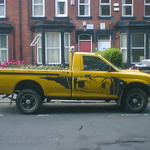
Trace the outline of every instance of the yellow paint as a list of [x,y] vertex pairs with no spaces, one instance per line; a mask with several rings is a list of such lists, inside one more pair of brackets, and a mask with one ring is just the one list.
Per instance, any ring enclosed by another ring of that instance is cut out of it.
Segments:
[[[34,81],[39,84],[42,88],[44,92],[45,96],[52,97],[58,97],[62,98],[65,97],[72,98],[70,97],[77,98],[107,98],[118,99],[118,95],[113,91],[117,91],[116,84],[114,79],[120,80],[126,83],[127,84],[137,82],[142,83],[146,85],[150,84],[150,75],[142,72],[136,71],[119,70],[115,67],[109,62],[101,56],[93,53],[83,53],[75,52],[73,56],[73,54],[71,54],[70,59],[70,65],[69,70],[31,70],[23,69],[25,70],[17,69],[0,69],[0,94],[12,94],[14,91],[17,84],[25,80],[30,80]],[[85,71],[83,65],[83,56],[93,56],[98,58],[102,60],[107,64],[111,66],[115,71],[111,72],[107,71]],[[90,75],[90,77],[86,76],[84,75]]]

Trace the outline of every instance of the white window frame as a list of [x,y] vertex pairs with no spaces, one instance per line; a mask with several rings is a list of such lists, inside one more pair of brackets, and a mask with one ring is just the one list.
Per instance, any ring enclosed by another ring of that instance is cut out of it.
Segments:
[[[32,16],[35,17],[45,17],[45,0],[43,0],[43,1],[42,5],[41,3],[37,4],[35,4],[35,0],[32,0]],[[35,15],[34,11],[35,13],[35,6],[39,6],[43,7],[43,11],[41,15]]]
[[[50,49],[52,48],[47,46],[47,41],[46,43],[47,39],[46,32],[45,35],[45,53],[46,59],[45,57],[46,64],[50,65],[51,64],[61,64],[61,33],[59,32],[53,32],[55,33],[59,33],[59,40],[60,38],[59,43],[59,47],[51,47],[55,49],[59,48],[59,52],[60,58],[58,63],[53,62],[55,63],[48,63],[48,58],[47,60],[48,53],[47,53],[49,48]],[[49,33],[48,31],[47,33]]]
[[136,63],[140,63],[138,62],[133,62],[132,59],[132,51],[138,49],[143,49],[144,51],[144,58],[146,58],[146,34],[144,33],[143,32],[144,36],[144,47],[132,47],[132,39],[133,35],[131,33],[131,63],[135,64]]
[[[34,43],[35,45],[37,45],[37,53],[36,53],[36,56],[37,56],[37,64],[42,64],[42,60],[41,61],[39,61],[39,49],[42,49],[42,38],[41,37],[42,37],[42,34],[41,33],[38,33],[35,38],[34,38],[33,43],[34,41],[36,42]],[[43,57],[41,56],[41,57]],[[40,43],[41,42],[41,43]],[[36,44],[35,43],[36,43]]]
[[[69,45],[68,46],[64,45],[64,52],[67,48],[69,51],[70,47],[70,33],[65,32],[64,35],[64,41],[65,39],[65,35],[68,35],[69,39]],[[65,60],[65,63],[69,63],[70,62]],[[65,51],[64,53],[64,58],[65,56]]]
[[[102,3],[102,0],[99,0],[99,16],[106,17],[110,17],[111,15],[111,0],[109,0],[109,3]],[[110,14],[108,15],[102,15],[101,12],[101,6],[109,6],[110,8]]]
[[150,15],[146,15],[145,12],[145,10],[146,12],[145,7],[148,6],[150,7],[150,3],[146,3],[146,0],[144,0],[144,16],[146,17],[150,17]]
[[[126,0],[122,0],[122,16],[125,17],[132,17],[133,15],[133,4],[134,0],[132,0],[132,4],[125,4],[124,1]],[[131,15],[128,15],[124,14],[124,8],[128,6],[131,6]]]
[[[92,51],[93,43],[92,39],[92,35],[90,34],[82,34],[78,35],[78,50],[80,53],[80,42],[84,41],[88,41],[91,42],[91,53]],[[80,40],[80,36],[83,36],[81,35],[86,35],[90,36],[90,40]]]
[[[67,17],[68,15],[68,0],[55,0],[55,16],[58,17]],[[58,9],[57,5],[58,7],[58,2],[64,2],[65,4],[65,13],[63,14],[58,14],[57,11],[58,13]]]
[[[80,3],[80,0],[78,0],[78,16],[81,17],[89,17],[91,13],[90,9],[92,8],[90,8],[91,0],[88,0],[88,3]],[[88,6],[88,14],[86,15],[80,15],[80,7],[81,5]]]
[[0,34],[1,35],[5,35],[6,37],[6,41],[7,39],[6,44],[6,48],[1,48],[0,46],[0,62],[3,63],[2,60],[1,52],[4,51],[6,51],[7,52],[6,56],[7,54],[6,58],[7,57],[5,61],[8,61],[8,38],[8,34]]
[[3,6],[4,8],[4,15],[0,15],[0,18],[5,18],[6,16],[6,0],[4,0],[4,3],[2,4],[0,4],[0,6]]

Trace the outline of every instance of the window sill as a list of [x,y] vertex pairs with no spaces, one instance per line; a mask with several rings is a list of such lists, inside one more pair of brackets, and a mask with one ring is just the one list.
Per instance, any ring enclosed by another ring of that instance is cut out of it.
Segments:
[[6,21],[10,19],[7,17],[0,17],[0,20],[3,20]]
[[112,16],[98,16],[99,19],[108,19],[108,20],[112,18]]
[[35,20],[42,19],[46,19],[47,17],[46,16],[42,17],[34,17],[36,16],[33,17],[32,15],[31,19]]
[[121,19],[133,19],[133,20],[137,18],[134,16],[121,16]]
[[92,16],[77,16],[77,19],[92,19]]
[[150,16],[144,16],[143,19],[150,19]]
[[68,15],[67,17],[65,16],[63,17],[55,16],[54,19],[69,19]]

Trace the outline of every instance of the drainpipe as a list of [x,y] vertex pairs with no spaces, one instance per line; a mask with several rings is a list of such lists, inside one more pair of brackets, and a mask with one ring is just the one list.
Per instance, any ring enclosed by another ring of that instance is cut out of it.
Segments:
[[19,46],[20,52],[20,60],[24,59],[22,57],[23,54],[22,53],[22,48],[23,50],[22,45],[23,44],[22,37],[22,0],[19,0],[19,38],[20,48]]

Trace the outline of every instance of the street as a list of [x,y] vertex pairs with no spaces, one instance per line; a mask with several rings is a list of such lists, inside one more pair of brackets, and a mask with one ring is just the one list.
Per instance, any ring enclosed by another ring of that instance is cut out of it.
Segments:
[[129,114],[122,111],[114,104],[110,103],[111,104],[44,104],[41,110],[38,114],[28,115],[20,114],[17,110],[14,103],[11,107],[6,103],[0,103],[0,150],[62,150],[150,150],[150,103],[145,112],[138,114]]

